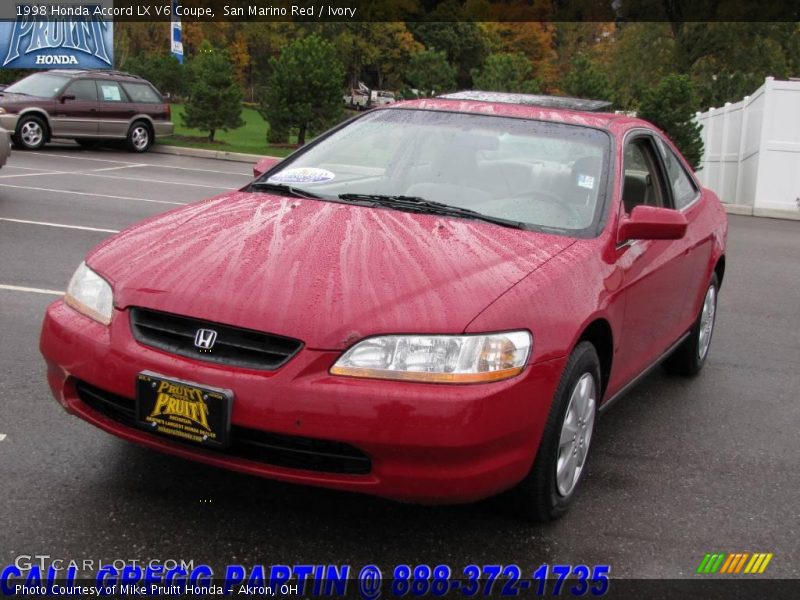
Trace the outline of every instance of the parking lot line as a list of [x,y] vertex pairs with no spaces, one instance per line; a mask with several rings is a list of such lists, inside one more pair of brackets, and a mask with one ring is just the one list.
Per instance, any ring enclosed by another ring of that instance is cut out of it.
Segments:
[[107,167],[99,169],[93,169],[88,172],[100,172],[116,170],[135,168],[151,166],[143,163],[137,164],[132,164],[113,167]]
[[58,171],[46,171],[44,172],[38,171],[33,173],[23,173],[15,175],[0,175],[0,179],[13,178],[25,177],[38,176],[52,175],[61,174],[66,174],[66,172]]
[[0,218],[0,221],[45,226],[82,230],[98,232],[114,233],[118,233],[119,230],[96,228],[84,226],[72,225],[56,223],[35,221],[7,218]]
[[204,184],[161,180],[153,179],[148,177],[145,181],[140,177],[123,177],[112,175],[101,175],[91,171],[79,171],[68,173],[68,174],[110,179],[142,182],[174,185],[206,188],[220,190],[228,190],[232,191],[238,189],[225,186],[208,185]]
[[185,202],[178,202],[157,200],[104,194],[92,193],[88,192],[67,190],[26,186],[0,183],[0,187],[4,187],[29,190],[51,192],[84,196],[101,197],[114,199],[135,201],[161,204],[176,205],[185,205],[189,203]]
[[63,291],[51,290],[45,289],[11,285],[5,284],[0,284],[0,290],[5,290],[23,292],[35,293],[53,295],[63,296],[65,292]]
[[8,164],[6,164],[3,168],[4,171],[8,169],[16,169],[32,171],[48,171],[49,169],[38,168],[23,166]]
[[[122,177],[114,175],[102,175],[97,172],[104,171],[142,167],[148,167],[151,165],[134,164],[129,165],[86,171],[52,171],[29,173],[14,175],[0,175],[0,179],[36,176],[63,175],[78,175],[120,180],[142,182],[142,177]],[[208,188],[218,190],[233,190],[238,189],[224,186],[211,185],[196,183],[159,180],[147,178],[146,183],[157,183],[183,186]]]
[[[134,163],[129,161],[125,161],[101,158],[85,157],[50,153],[34,153],[26,154],[26,156],[48,158],[46,157],[66,158],[76,160],[104,162],[114,163],[128,165],[139,165],[143,163]],[[194,167],[186,167],[174,165],[168,165],[148,163],[144,163],[147,167],[158,168],[215,173],[236,176],[244,174],[231,171],[226,171],[205,169]],[[205,160],[214,160],[212,159],[202,159]]]

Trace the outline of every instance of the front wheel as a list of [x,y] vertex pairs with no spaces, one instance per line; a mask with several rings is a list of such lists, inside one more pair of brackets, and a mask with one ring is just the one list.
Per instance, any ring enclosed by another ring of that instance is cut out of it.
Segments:
[[47,137],[47,127],[43,119],[37,116],[26,116],[19,121],[13,141],[21,148],[27,150],[37,150],[43,146]]
[[588,342],[581,342],[571,353],[555,395],[534,463],[527,477],[507,495],[513,512],[522,517],[540,522],[553,520],[565,514],[573,498],[579,482],[584,473],[594,429],[595,418],[601,390],[600,363],[594,346]]
[[126,142],[128,149],[133,152],[141,153],[148,150],[152,142],[152,136],[149,128],[144,122],[135,122],[131,126],[127,135]]
[[717,275],[713,274],[707,288],[700,311],[688,337],[683,341],[663,363],[664,368],[669,372],[677,375],[692,376],[697,374],[703,367],[706,361],[715,324],[717,301],[719,285]]

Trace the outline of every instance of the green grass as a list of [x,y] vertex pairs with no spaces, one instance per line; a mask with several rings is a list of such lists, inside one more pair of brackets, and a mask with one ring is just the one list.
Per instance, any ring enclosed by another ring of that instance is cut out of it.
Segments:
[[208,132],[196,129],[188,128],[183,125],[184,106],[180,104],[171,104],[172,120],[175,125],[175,136],[161,138],[159,142],[168,145],[261,155],[278,156],[283,157],[292,152],[293,148],[277,147],[266,144],[267,123],[257,111],[251,108],[244,107],[241,115],[246,124],[239,128],[226,131],[217,130],[214,144],[207,141]]

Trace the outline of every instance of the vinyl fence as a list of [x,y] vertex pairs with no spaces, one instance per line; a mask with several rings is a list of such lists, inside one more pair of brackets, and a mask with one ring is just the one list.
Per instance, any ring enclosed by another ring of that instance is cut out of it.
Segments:
[[704,186],[714,190],[731,213],[792,218],[800,219],[800,81],[777,81],[770,77],[756,92],[737,103],[727,103],[721,108],[712,108],[695,116],[703,128],[704,154],[701,167],[697,174]]

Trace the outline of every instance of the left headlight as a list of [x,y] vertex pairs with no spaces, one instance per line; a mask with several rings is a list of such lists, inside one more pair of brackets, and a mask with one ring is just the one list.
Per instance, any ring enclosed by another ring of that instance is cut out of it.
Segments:
[[447,336],[442,335],[380,336],[366,339],[358,343],[345,352],[330,370],[331,374],[344,376],[438,383],[475,383],[497,381],[515,376],[524,369],[532,348],[532,337],[528,331],[513,331],[509,332],[477,335]]
[[70,280],[65,296],[64,302],[79,312],[105,325],[110,324],[113,310],[113,292],[110,284],[87,266],[85,262],[81,262]]

